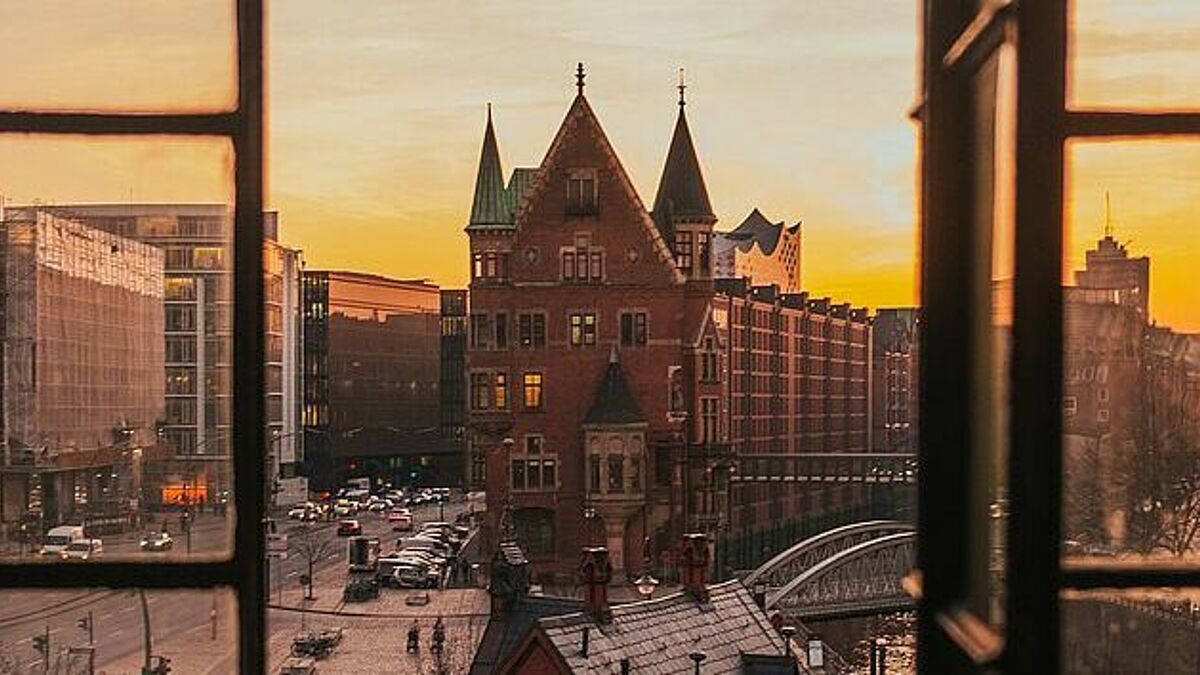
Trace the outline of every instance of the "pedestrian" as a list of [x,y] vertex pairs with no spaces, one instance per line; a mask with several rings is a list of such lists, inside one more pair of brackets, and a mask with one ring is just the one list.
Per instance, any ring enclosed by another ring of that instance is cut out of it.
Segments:
[[434,653],[440,654],[443,650],[445,639],[445,628],[443,622],[442,617],[438,616],[433,629],[431,649]]
[[414,619],[408,631],[407,640],[406,653],[419,653],[419,626],[417,620]]

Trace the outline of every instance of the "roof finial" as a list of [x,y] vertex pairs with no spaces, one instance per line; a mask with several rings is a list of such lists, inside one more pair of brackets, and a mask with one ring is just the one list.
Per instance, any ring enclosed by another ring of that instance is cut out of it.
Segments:
[[677,86],[679,93],[679,99],[678,104],[681,108],[686,105],[684,93],[687,85],[685,84],[684,75],[684,70],[681,66],[679,69],[679,83]]
[[583,96],[585,74],[582,62],[577,63],[576,79],[576,83],[578,94]]
[[490,101],[486,103],[487,117],[489,123],[491,122],[492,116],[492,105]]
[[1104,236],[1106,238],[1112,238],[1113,234],[1113,227],[1111,215],[1111,209],[1110,194],[1107,189],[1105,192],[1105,213]]

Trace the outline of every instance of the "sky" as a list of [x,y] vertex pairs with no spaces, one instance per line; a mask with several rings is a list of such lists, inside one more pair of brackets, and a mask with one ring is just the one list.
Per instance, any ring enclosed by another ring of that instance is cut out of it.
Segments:
[[[721,230],[733,228],[756,206],[772,219],[804,223],[803,282],[807,290],[864,306],[895,306],[915,303],[917,130],[906,114],[917,98],[919,3],[915,0],[821,0],[580,2],[573,0],[483,1],[276,0],[269,5],[268,201],[280,211],[282,238],[303,250],[308,266],[353,269],[405,278],[424,277],[451,288],[467,282],[466,223],[488,101],[492,103],[504,169],[538,165],[574,94],[574,63],[585,62],[589,99],[646,204],[652,200],[674,122],[677,68],[686,69],[689,120]],[[0,0],[0,63],[22,65],[0,77],[0,106],[226,109],[234,99],[232,3],[221,0],[134,0],[30,2]],[[1066,233],[1071,261],[1078,261],[1103,228],[1103,193],[1110,191],[1116,235],[1136,254],[1152,257],[1151,309],[1158,322],[1200,332],[1200,315],[1186,254],[1200,246],[1200,149],[1129,143],[1072,147]],[[0,139],[0,190],[10,202],[227,200],[230,151],[220,142],[171,139],[100,141]],[[1075,105],[1200,105],[1200,4],[1192,0],[1080,0],[1072,99]]]

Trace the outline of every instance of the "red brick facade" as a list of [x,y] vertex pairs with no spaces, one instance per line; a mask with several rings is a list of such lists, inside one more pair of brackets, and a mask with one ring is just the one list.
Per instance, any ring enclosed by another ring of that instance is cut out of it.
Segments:
[[865,312],[757,287],[737,296],[717,291],[712,276],[711,234],[714,223],[682,109],[653,213],[646,210],[582,92],[576,98],[538,170],[517,169],[505,188],[489,116],[469,232],[472,259],[471,326],[468,354],[468,438],[475,479],[486,487],[492,529],[509,503],[518,537],[539,573],[572,573],[581,546],[602,543],[609,548],[617,577],[638,573],[646,535],[667,543],[716,514],[738,526],[753,526],[813,504],[775,499],[774,491],[747,488],[730,505],[711,479],[713,466],[739,452],[867,451],[870,324]]

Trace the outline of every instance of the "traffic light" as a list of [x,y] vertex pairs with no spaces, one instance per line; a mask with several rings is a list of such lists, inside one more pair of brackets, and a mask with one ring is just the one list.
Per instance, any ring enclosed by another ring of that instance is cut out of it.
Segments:
[[43,635],[36,635],[32,638],[34,650],[43,656],[43,658],[48,658],[48,638]]

